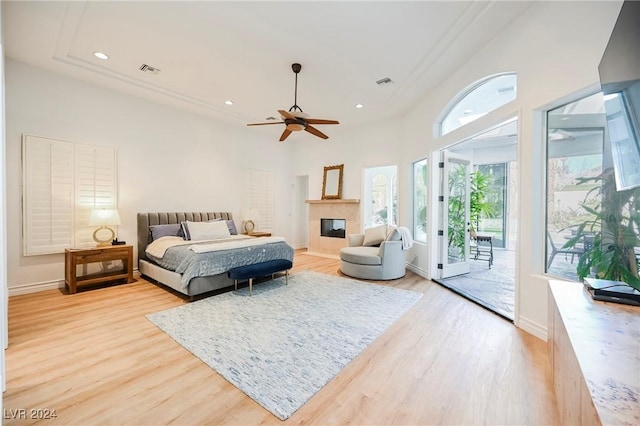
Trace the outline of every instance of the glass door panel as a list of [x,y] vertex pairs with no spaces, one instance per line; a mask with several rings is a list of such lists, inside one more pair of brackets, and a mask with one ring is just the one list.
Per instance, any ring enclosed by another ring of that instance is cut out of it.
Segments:
[[442,204],[443,232],[441,255],[442,270],[441,277],[442,278],[468,273],[470,269],[469,261],[470,243],[470,160],[465,157],[444,151],[443,156],[443,200]]

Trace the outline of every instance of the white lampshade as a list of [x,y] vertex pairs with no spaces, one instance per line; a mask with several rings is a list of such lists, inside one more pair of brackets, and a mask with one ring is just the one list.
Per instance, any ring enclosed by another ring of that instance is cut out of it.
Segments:
[[260,217],[260,211],[257,209],[244,209],[241,214],[244,222],[243,227],[244,233],[251,234],[255,229],[256,223]]
[[260,217],[260,211],[257,209],[246,209],[242,211],[242,219],[245,220],[251,220],[255,221],[259,219]]
[[91,211],[88,223],[89,226],[100,226],[93,232],[93,238],[99,247],[107,246],[111,244],[111,240],[115,237],[115,233],[113,229],[109,228],[109,226],[120,225],[120,218],[117,210],[113,209],[95,209]]
[[117,210],[113,209],[95,209],[91,211],[88,223],[89,226],[99,226],[120,225],[121,223],[119,215]]

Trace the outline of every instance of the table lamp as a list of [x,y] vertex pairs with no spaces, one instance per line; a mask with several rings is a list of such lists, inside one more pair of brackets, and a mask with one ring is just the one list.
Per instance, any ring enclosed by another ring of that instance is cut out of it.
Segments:
[[[117,209],[95,209],[91,211],[88,223],[89,226],[100,226],[93,232],[93,238],[96,242],[98,247],[102,247],[111,245],[111,241],[115,238],[115,233],[113,229],[108,226],[115,226],[120,225],[120,218]],[[109,238],[100,239],[98,233],[103,230],[106,230],[110,232]]]
[[246,234],[250,234],[254,231],[255,227],[255,221],[259,218],[260,214],[259,210],[255,209],[246,209],[248,210],[243,210],[242,214],[244,221],[244,230]]

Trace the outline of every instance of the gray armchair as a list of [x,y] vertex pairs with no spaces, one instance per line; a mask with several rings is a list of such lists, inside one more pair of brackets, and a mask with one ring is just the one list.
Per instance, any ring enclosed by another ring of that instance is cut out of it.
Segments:
[[349,247],[342,248],[340,252],[341,266],[342,273],[352,277],[373,280],[389,280],[401,278],[406,274],[406,253],[403,249],[403,243],[399,234],[395,230],[391,237],[380,243],[379,247],[375,246],[363,246],[365,234],[349,234],[348,239]]

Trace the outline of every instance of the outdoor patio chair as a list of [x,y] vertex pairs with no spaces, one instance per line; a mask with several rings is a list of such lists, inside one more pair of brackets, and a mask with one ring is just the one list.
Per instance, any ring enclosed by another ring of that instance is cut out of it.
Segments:
[[580,256],[584,253],[584,249],[572,247],[573,248],[564,248],[556,246],[556,245],[552,239],[550,234],[547,230],[547,238],[549,246],[551,250],[547,264],[547,269],[550,269],[554,259],[557,254],[565,254],[565,256],[571,255],[571,263],[573,264],[574,259],[575,255]]

